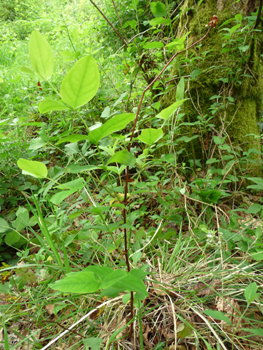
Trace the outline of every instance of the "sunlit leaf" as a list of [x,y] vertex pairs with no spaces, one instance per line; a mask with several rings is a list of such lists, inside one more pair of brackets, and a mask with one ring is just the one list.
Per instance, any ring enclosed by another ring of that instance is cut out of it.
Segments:
[[34,30],[31,35],[29,45],[29,54],[31,63],[35,73],[41,78],[47,81],[51,76],[53,72],[54,59],[53,57],[52,50],[49,44],[43,35],[39,31]]
[[100,127],[93,130],[88,134],[88,139],[93,143],[97,144],[100,140],[109,135],[117,131],[119,131],[126,127],[126,125],[130,122],[135,119],[135,115],[131,113],[123,113],[125,114],[121,114],[117,115],[106,122],[101,126]]
[[188,99],[182,99],[184,100],[177,101],[170,106],[164,109],[157,115],[156,114],[156,118],[160,118],[166,120],[175,113],[175,111]]
[[149,49],[160,48],[164,46],[165,45],[161,42],[153,41],[155,42],[150,42],[146,43],[143,47],[145,48],[143,49]]
[[155,17],[165,17],[167,14],[166,6],[163,3],[159,1],[157,2],[151,2],[150,7],[152,12]]
[[48,169],[47,171],[46,165],[42,163],[37,161],[33,161],[20,158],[17,162],[18,167],[21,169],[23,174],[27,174],[38,178],[43,178],[47,177]]
[[123,150],[116,153],[108,160],[108,164],[115,162],[118,163],[128,166],[132,166],[135,165],[136,160],[135,156],[130,153],[130,152],[126,150]]
[[50,111],[55,111],[66,110],[70,108],[65,105],[65,104],[58,101],[53,100],[49,99],[45,99],[45,100],[39,103],[39,109],[40,113],[46,113]]
[[35,74],[30,68],[23,66],[21,68],[20,66],[20,71],[21,71],[28,74],[35,75]]
[[158,129],[148,128],[150,129],[146,129],[142,130],[140,137],[139,135],[138,138],[139,140],[151,146],[153,144],[159,139],[162,137],[163,133],[162,128]]
[[85,271],[81,271],[83,272],[76,273],[72,275],[69,275],[62,279],[50,285],[51,288],[62,292],[79,293],[93,293],[98,291],[100,286],[100,281],[98,281],[93,272]]
[[92,56],[87,56],[82,58],[72,67],[64,78],[61,85],[61,95],[64,102],[72,108],[76,108],[85,104],[91,100],[96,94],[100,84],[100,76],[99,72],[98,67],[95,60]]

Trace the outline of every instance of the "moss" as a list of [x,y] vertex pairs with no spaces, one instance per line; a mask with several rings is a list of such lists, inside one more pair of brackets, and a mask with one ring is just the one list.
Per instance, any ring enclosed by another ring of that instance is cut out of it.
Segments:
[[[249,50],[244,53],[238,50],[238,46],[244,45],[244,34],[232,33],[230,40],[222,39],[223,34],[228,32],[218,30],[219,26],[232,18],[238,13],[246,14],[242,12],[242,4],[232,2],[224,0],[219,1],[209,0],[203,2],[197,11],[193,9],[184,13],[181,17],[177,38],[181,37],[191,30],[188,40],[187,47],[207,33],[206,25],[209,21],[212,15],[216,14],[219,18],[218,28],[212,29],[206,38],[201,42],[202,46],[192,48],[177,60],[181,66],[175,65],[171,74],[188,76],[196,69],[200,68],[200,73],[195,79],[191,79],[187,94],[190,99],[184,104],[183,111],[186,115],[184,121],[196,122],[198,114],[211,116],[211,106],[214,101],[209,99],[214,95],[221,95],[222,107],[214,114],[215,134],[223,129],[221,119],[228,123],[227,130],[234,146],[241,145],[243,151],[253,148],[260,150],[260,138],[255,139],[253,136],[245,137],[249,132],[259,136],[259,130],[257,123],[260,119],[263,91],[263,71],[261,59],[262,39],[260,35],[249,41]],[[176,87],[172,87],[162,99],[161,104],[165,108],[172,104],[176,98]],[[203,155],[198,137],[191,147],[187,146],[190,155],[191,149],[195,149],[197,159]],[[185,2],[183,10],[191,7],[196,8],[195,0],[190,0]],[[191,136],[193,130],[184,126],[181,130]],[[232,27],[236,24],[234,20],[224,27]],[[223,45],[231,50],[222,53]],[[244,75],[252,75],[250,77]]]

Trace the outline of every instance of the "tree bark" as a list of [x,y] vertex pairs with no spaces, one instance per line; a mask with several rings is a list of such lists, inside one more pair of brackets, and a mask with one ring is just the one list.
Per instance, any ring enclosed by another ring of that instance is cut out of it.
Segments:
[[[215,144],[213,136],[226,137],[225,142],[236,152],[244,156],[248,150],[254,149],[252,159],[245,166],[245,173],[260,175],[261,148],[259,123],[261,118],[263,90],[263,71],[261,58],[263,41],[262,29],[253,32],[255,22],[247,29],[240,31],[249,21],[253,22],[253,18],[244,19],[257,9],[261,0],[241,0],[237,3],[227,0],[205,0],[197,7],[198,1],[190,0],[185,0],[179,26],[177,30],[177,38],[180,38],[190,30],[186,47],[203,35],[207,29],[206,26],[213,15],[218,16],[219,20],[217,27],[212,29],[209,35],[199,48],[194,48],[187,52],[186,57],[172,70],[172,75],[185,76],[187,80],[186,95],[189,99],[184,105],[180,112],[186,113],[183,120],[193,125],[180,127],[181,137],[183,133],[189,137],[197,135],[189,144],[180,145],[179,148],[185,147],[187,158],[194,159],[194,165],[205,165],[206,160],[217,156],[221,159],[224,167],[227,161],[221,158],[223,153]],[[167,107],[175,101],[176,86],[170,86],[166,95],[162,98],[161,103],[163,108]],[[214,127],[199,127],[193,123],[200,119],[206,120],[210,118],[209,124],[214,124]],[[232,28],[240,23],[241,27]]]

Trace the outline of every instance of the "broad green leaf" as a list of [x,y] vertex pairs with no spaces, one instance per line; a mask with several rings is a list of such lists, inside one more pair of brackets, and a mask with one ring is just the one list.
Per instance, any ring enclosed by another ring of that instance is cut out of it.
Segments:
[[225,138],[222,139],[222,138],[218,136],[214,136],[213,138],[214,142],[216,145],[220,145],[224,142]]
[[100,288],[103,289],[104,289],[108,288],[112,286],[117,282],[121,280],[127,276],[127,273],[123,270],[116,270],[114,271],[103,278]]
[[14,228],[18,231],[22,231],[23,229],[29,225],[29,213],[26,209],[26,211],[19,214],[16,219],[12,224]]
[[169,24],[169,20],[167,19],[165,19],[161,17],[157,18],[155,18],[150,21],[150,25],[153,27],[157,26],[158,25],[164,24],[167,25]]
[[255,235],[258,240],[260,237],[261,237],[263,232],[262,231],[262,227],[260,226],[258,226],[255,231]]
[[78,178],[74,180],[70,181],[66,183],[61,184],[57,186],[55,186],[59,189],[65,190],[72,189],[79,189],[79,185],[80,187],[83,183],[84,179],[85,178],[81,177],[79,178]]
[[67,168],[67,172],[69,173],[76,174],[81,172],[86,171],[96,170],[100,168],[100,167],[93,165],[79,166],[81,165],[71,165]]
[[39,178],[46,178],[47,176],[48,171],[45,165],[45,164],[42,163],[37,161],[32,161],[20,158],[17,162],[18,167],[21,169],[23,174],[31,175],[31,176]]
[[259,295],[260,297],[260,294],[256,292],[258,288],[257,284],[254,282],[249,285],[248,286],[245,290],[244,294],[248,304],[249,306],[253,300],[254,301]]
[[263,328],[256,329],[252,329],[244,328],[242,330],[246,332],[249,332],[255,335],[257,335],[263,337]]
[[78,147],[78,143],[68,143],[70,144],[66,144],[64,148],[65,153],[69,156],[76,154],[80,152]]
[[181,78],[177,86],[176,93],[176,100],[179,101],[183,100],[184,96],[185,88],[185,84],[184,77],[181,77]]
[[5,220],[2,218],[0,218],[0,233],[3,233],[10,229],[10,227],[6,220]]
[[157,116],[156,114],[156,118],[160,118],[166,120],[175,113],[175,112],[187,99],[182,99],[184,100],[177,101],[170,106],[161,111]]
[[239,22],[242,22],[242,15],[240,14],[236,14],[235,16],[235,20]]
[[161,42],[153,41],[155,42],[150,42],[146,43],[143,47],[145,48],[143,49],[149,49],[160,48],[164,46],[165,45]]
[[5,243],[8,245],[13,246],[19,241],[21,237],[18,232],[14,231],[7,233],[7,235],[5,237]]
[[140,137],[139,135],[138,138],[139,140],[151,146],[153,144],[159,139],[162,137],[163,133],[162,128],[158,129],[148,128],[150,129],[146,129],[142,130]]
[[[61,192],[59,192],[52,196],[51,199],[50,199],[53,204],[58,205],[65,199],[69,196],[77,191],[77,189],[72,189],[70,190],[65,190]],[[85,185],[83,185],[78,189],[80,189]]]
[[134,263],[136,264],[140,261],[142,254],[142,252],[139,252],[139,251],[135,253],[134,254],[132,257]]
[[99,338],[95,337],[97,338],[87,338],[83,340],[83,341],[85,345],[85,349],[87,350],[91,348],[93,350],[100,350],[100,345],[103,341],[103,339]]
[[92,56],[87,56],[82,58],[72,67],[64,78],[61,85],[61,95],[64,102],[72,108],[76,108],[85,104],[91,100],[96,94],[100,84],[100,76],[99,72],[98,67],[95,60]]
[[251,257],[255,260],[258,261],[262,261],[263,259],[263,250],[258,250],[260,251],[256,251],[250,252]]
[[131,113],[125,113],[123,114],[117,115],[109,120],[101,126],[100,127],[93,130],[88,134],[88,139],[93,143],[97,144],[100,140],[109,135],[117,131],[119,131],[126,127],[127,124],[135,119],[135,115]]
[[40,148],[41,148],[46,145],[46,142],[44,141],[39,137],[36,138],[31,140],[30,142],[29,149],[32,150],[36,150]]
[[131,0],[131,3],[134,7],[138,7],[137,6],[139,2],[139,0]]
[[88,271],[93,273],[103,278],[112,273],[114,270],[106,266],[92,265],[84,269],[83,271]]
[[123,28],[125,28],[129,26],[130,25],[132,29],[134,29],[135,31],[138,22],[137,21],[133,19],[133,20],[128,21],[127,20],[123,26]]
[[77,191],[83,188],[84,187],[83,178],[79,178],[70,182],[57,186],[60,189],[64,189],[66,190],[57,193],[51,197],[51,202],[57,205],[59,204],[66,198]]
[[238,24],[234,26],[230,29],[230,33],[233,34],[241,25],[242,24]]
[[150,4],[151,10],[154,16],[157,17],[165,17],[167,14],[166,6],[163,3],[159,1],[157,2],[153,2]]
[[65,142],[75,143],[79,141],[88,140],[88,136],[87,135],[77,134],[74,134],[70,135],[59,140],[56,144],[58,145]]
[[191,78],[194,80],[201,72],[200,68],[197,68],[193,70],[190,74]]
[[261,204],[255,203],[253,204],[248,208],[246,212],[252,214],[257,214],[263,207]]
[[215,310],[204,310],[203,313],[211,317],[219,320],[223,320],[224,321],[230,325],[232,325],[231,320],[223,313],[219,311]]
[[178,139],[177,142],[183,142],[181,141],[188,143],[197,138],[198,138],[198,135],[195,135],[191,137],[185,136],[184,136]]
[[45,38],[42,34],[35,30],[31,34],[29,45],[29,54],[31,63],[35,73],[41,78],[47,81],[51,76],[53,72],[54,59],[53,57],[52,50],[49,44]]
[[189,336],[193,333],[193,329],[189,326],[190,325],[184,324],[184,328],[177,333],[177,337],[183,339],[188,336]]
[[132,291],[136,292],[138,291],[142,292],[146,298],[148,295],[144,282],[140,279],[134,276],[130,273],[128,273],[127,276],[122,279],[114,284],[113,287],[119,289],[120,289],[123,291]]
[[20,66],[20,71],[21,71],[28,74],[35,75],[35,74],[30,68],[23,66],[21,68]]
[[66,110],[70,108],[65,105],[65,104],[58,101],[57,101],[50,99],[45,99],[45,100],[39,103],[39,109],[40,113],[46,113],[51,111],[55,111]]
[[211,164],[219,162],[219,160],[215,158],[210,158],[212,159],[208,159],[206,162],[206,164]]
[[107,164],[113,163],[114,162],[122,164],[127,166],[131,166],[135,165],[136,160],[135,156],[128,151],[127,150],[123,150],[116,153],[109,159]]
[[85,271],[81,271],[83,272],[75,273],[76,274],[66,276],[64,279],[58,281],[53,284],[50,285],[51,288],[62,292],[77,293],[93,293],[98,291],[100,286],[100,281],[97,280],[93,272]]

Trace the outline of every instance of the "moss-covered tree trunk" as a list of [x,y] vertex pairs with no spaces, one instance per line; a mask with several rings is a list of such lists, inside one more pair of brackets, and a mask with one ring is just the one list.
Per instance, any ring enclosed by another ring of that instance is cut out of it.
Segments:
[[[217,15],[219,20],[216,28],[212,28],[208,36],[200,45],[189,50],[185,56],[180,58],[179,64],[173,70],[172,75],[185,76],[187,81],[186,95],[189,99],[182,108],[185,115],[184,122],[193,123],[198,120],[208,121],[215,126],[208,127],[194,125],[181,127],[181,133],[189,137],[197,135],[190,145],[184,145],[187,149],[187,156],[204,165],[207,159],[213,158],[217,154],[222,161],[222,155],[215,144],[215,136],[221,138],[226,137],[225,142],[234,150],[242,155],[250,149],[254,149],[254,155],[251,162],[246,165],[247,174],[259,174],[260,170],[259,161],[261,157],[260,131],[259,126],[261,115],[263,91],[262,42],[263,37],[261,25],[258,31],[254,31],[256,15],[252,16],[260,2],[253,0],[241,0],[237,3],[227,0],[204,0],[198,8],[198,0],[185,0],[179,26],[177,30],[177,39],[190,31],[186,45],[189,46],[203,36],[207,30],[206,26],[213,15]],[[175,101],[176,86],[171,88],[161,101],[163,107],[167,107]]]

